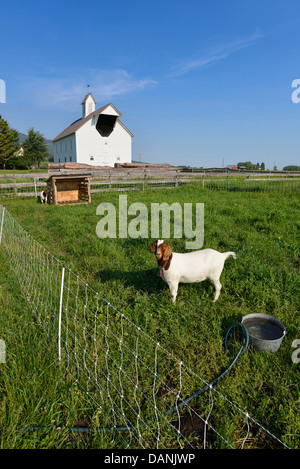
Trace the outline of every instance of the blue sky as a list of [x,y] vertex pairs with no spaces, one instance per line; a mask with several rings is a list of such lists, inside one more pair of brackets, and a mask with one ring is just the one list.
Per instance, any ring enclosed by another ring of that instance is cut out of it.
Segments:
[[156,163],[165,162],[177,165],[184,164],[192,166],[219,167],[244,161],[264,162],[267,168],[273,169],[274,163],[279,169],[288,164],[300,164],[299,136],[300,132],[300,103],[292,102],[292,81],[300,78],[300,0],[218,0],[196,1],[158,0],[71,1],[67,0],[3,2],[0,9],[0,78],[6,83],[6,103],[0,103],[0,114],[15,128],[24,133],[32,126],[47,138],[52,139],[72,122],[81,116],[81,102],[89,85],[98,107],[111,102],[123,113],[122,121],[133,134],[133,159]]

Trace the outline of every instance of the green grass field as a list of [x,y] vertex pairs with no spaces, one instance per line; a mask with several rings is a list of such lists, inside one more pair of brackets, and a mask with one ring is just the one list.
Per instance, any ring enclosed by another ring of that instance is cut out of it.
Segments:
[[[155,257],[147,251],[152,238],[146,239],[100,239],[96,234],[96,225],[100,218],[96,213],[97,204],[108,201],[118,207],[119,193],[93,195],[91,205],[61,206],[43,206],[32,198],[5,201],[5,206],[24,228],[52,254],[63,262],[137,325],[204,379],[211,382],[229,363],[222,346],[222,340],[230,324],[241,321],[243,315],[255,312],[271,314],[284,323],[287,333],[279,351],[274,354],[259,354],[249,347],[226,377],[217,384],[216,388],[291,448],[300,448],[299,385],[300,364],[292,362],[292,341],[300,338],[299,297],[299,193],[265,193],[231,192],[203,190],[200,185],[193,184],[169,190],[159,190],[146,193],[127,193],[128,203],[143,202],[149,209],[152,202],[204,203],[205,217],[204,246],[223,251],[236,251],[237,259],[228,259],[221,277],[222,289],[218,303],[212,303],[214,293],[213,286],[208,282],[180,285],[176,305],[171,305],[168,285],[156,276],[157,268]],[[20,432],[24,428],[35,426],[78,425],[89,417],[89,404],[81,392],[69,384],[57,365],[56,351],[39,324],[35,323],[28,304],[22,295],[17,281],[7,262],[5,252],[1,252],[0,288],[0,339],[5,340],[7,348],[6,364],[0,364],[0,440],[2,448],[109,447],[110,442],[103,437],[81,437],[52,431]],[[170,239],[173,251],[184,252],[186,239]],[[273,443],[263,441],[258,444],[253,437],[253,447],[274,447]],[[245,434],[235,427],[236,440]],[[223,425],[230,427],[230,416],[226,416]]]

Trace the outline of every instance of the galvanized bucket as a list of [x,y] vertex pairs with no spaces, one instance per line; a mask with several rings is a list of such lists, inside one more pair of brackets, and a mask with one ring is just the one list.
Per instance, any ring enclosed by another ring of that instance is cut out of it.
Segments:
[[258,352],[267,352],[271,353],[275,352],[280,348],[283,338],[286,334],[285,326],[281,322],[275,318],[269,315],[261,313],[255,313],[247,315],[242,318],[242,323],[246,328],[248,332],[249,336],[249,341]]

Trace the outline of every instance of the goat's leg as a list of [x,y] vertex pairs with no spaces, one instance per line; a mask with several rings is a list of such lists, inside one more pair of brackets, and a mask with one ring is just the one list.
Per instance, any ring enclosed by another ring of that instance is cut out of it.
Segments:
[[214,283],[215,291],[215,296],[213,302],[216,302],[218,300],[222,286],[219,280],[220,279],[212,279],[213,285]]
[[174,304],[176,301],[177,294],[178,288],[178,283],[173,283],[169,284],[169,286],[171,295],[172,303]]

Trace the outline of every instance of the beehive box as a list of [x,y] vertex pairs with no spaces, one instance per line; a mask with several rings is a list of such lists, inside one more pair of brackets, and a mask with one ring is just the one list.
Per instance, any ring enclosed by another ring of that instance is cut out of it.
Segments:
[[87,204],[91,202],[90,187],[90,175],[80,175],[52,175],[47,181],[47,187],[49,192],[48,199],[48,203],[58,205],[73,204],[78,204],[83,203]]

